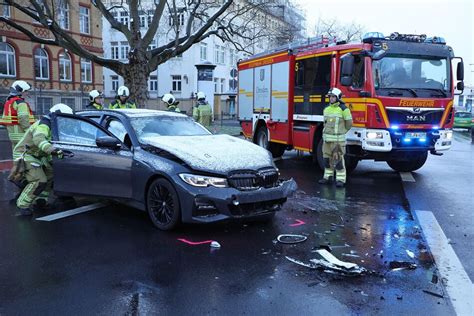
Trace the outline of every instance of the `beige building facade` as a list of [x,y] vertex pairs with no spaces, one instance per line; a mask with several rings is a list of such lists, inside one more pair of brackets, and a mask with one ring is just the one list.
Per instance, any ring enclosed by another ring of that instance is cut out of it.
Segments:
[[[59,102],[67,104],[76,110],[82,109],[89,101],[88,92],[94,89],[103,91],[103,80],[102,67],[78,56],[60,47],[40,44],[32,42],[26,35],[18,31],[4,22],[0,22],[0,110],[4,109],[3,105],[11,85],[15,80],[25,80],[31,85],[32,89],[27,100],[37,116],[47,113],[50,107]],[[100,12],[89,2],[71,1],[58,10],[58,16],[57,23],[73,37],[80,45],[96,55],[103,55],[102,40],[102,22]],[[53,38],[51,33],[39,23],[34,22],[31,18],[11,7],[0,5],[0,13],[30,31],[37,36],[43,38]]]

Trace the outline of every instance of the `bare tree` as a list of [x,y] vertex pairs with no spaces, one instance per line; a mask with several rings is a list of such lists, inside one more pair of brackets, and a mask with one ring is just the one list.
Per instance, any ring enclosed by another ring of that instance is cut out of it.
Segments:
[[[26,27],[7,17],[0,17],[0,21],[4,22],[28,36],[31,41],[47,45],[60,46],[81,57],[112,70],[122,77],[139,104],[147,99],[147,82],[149,74],[162,64],[171,58],[181,54],[197,43],[212,35],[219,37],[223,42],[230,41],[238,50],[246,51],[249,44],[257,41],[261,38],[267,36],[267,30],[256,22],[256,18],[270,6],[275,1],[267,0],[106,0],[90,0],[91,4],[100,11],[113,29],[123,34],[130,46],[130,50],[127,62],[106,58],[88,50],[83,46],[66,30],[61,27],[61,9],[70,0],[2,0],[0,3],[15,8],[48,30],[51,34],[49,38],[43,38],[36,35]],[[153,49],[147,49],[158,32],[168,34],[166,43]],[[150,22],[144,35],[140,32],[140,14],[145,10],[150,13]],[[130,23],[125,24],[115,19],[114,12],[126,11],[130,18]],[[171,23],[165,23],[161,20],[167,17]],[[161,29],[166,26],[166,30]]]
[[315,29],[316,36],[323,36],[329,38],[331,42],[333,40],[350,42],[362,40],[362,37],[365,32],[365,26],[364,26],[353,21],[349,23],[342,23],[336,18],[325,19],[319,18],[316,24]]

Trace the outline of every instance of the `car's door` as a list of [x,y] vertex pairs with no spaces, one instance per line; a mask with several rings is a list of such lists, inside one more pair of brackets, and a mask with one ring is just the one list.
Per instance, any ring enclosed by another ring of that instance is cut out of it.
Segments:
[[133,153],[125,146],[115,149],[97,146],[96,138],[107,136],[115,137],[97,123],[87,118],[75,115],[58,114],[52,117],[53,144],[67,153],[63,159],[55,159],[53,163],[54,175],[54,190],[58,192],[113,197],[132,198],[131,176],[133,159]]

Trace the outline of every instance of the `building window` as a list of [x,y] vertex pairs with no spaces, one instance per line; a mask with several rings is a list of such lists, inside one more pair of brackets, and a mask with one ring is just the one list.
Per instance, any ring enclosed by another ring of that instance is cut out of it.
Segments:
[[158,90],[158,83],[157,76],[155,75],[151,76],[150,75],[149,82],[149,90],[153,92],[157,92]]
[[39,115],[43,115],[48,113],[53,104],[53,99],[49,97],[37,97],[36,102],[36,107],[35,114]]
[[220,64],[224,64],[225,62],[225,46],[215,45],[215,63]]
[[129,24],[129,13],[126,11],[121,11],[120,14],[119,21],[120,23],[128,26]]
[[169,18],[169,26],[174,26],[176,25],[176,21],[178,26],[183,26],[185,20],[184,13],[183,9],[178,9],[178,11],[175,15],[175,13],[170,13]]
[[207,43],[200,43],[200,57],[201,61],[207,61]]
[[81,6],[79,6],[80,26],[80,33],[86,34],[90,34],[90,13],[89,8]]
[[62,29],[70,30],[69,13],[69,7],[68,3],[62,3],[64,4],[60,6],[59,11],[59,24]]
[[128,55],[130,50],[130,48],[128,44],[128,42],[120,42],[120,59],[128,59]]
[[87,107],[90,103],[90,99],[88,98],[83,98],[82,101],[82,109],[86,109]]
[[1,5],[1,16],[7,18],[9,18],[11,16],[10,11],[10,6],[8,5]]
[[156,40],[152,40],[150,44],[147,49],[148,50],[152,50],[157,48]]
[[6,43],[0,43],[0,76],[5,76],[12,77],[16,76],[16,62],[15,51],[13,47]]
[[118,60],[119,58],[119,46],[117,42],[111,42],[111,59],[115,59]]
[[218,93],[219,84],[219,80],[218,78],[214,78],[214,92],[217,93]]
[[68,106],[72,108],[71,109],[75,110],[75,98],[61,98],[61,103],[68,105]]
[[224,86],[225,88],[225,79],[220,79],[220,92],[223,93],[224,93],[225,89]]
[[116,75],[112,75],[111,77],[110,75],[112,87],[112,91],[116,92],[118,90],[119,84],[119,77]]
[[46,80],[49,79],[49,58],[47,53],[45,49],[40,48],[36,48],[34,52],[34,57],[35,65],[34,63],[35,75],[36,79],[42,80]]
[[68,53],[60,53],[59,56],[59,79],[62,81],[72,81],[72,69],[71,58]]
[[232,67],[236,67],[237,65],[237,53],[235,49],[230,49],[229,60],[230,58],[230,64]]
[[92,65],[91,61],[83,58],[81,58],[81,78],[82,82],[87,83],[91,83],[92,81]]
[[147,26],[147,16],[140,15],[142,16],[139,17],[140,21],[140,28],[146,28]]
[[175,92],[181,92],[182,90],[182,82],[181,75],[172,75],[172,91]]

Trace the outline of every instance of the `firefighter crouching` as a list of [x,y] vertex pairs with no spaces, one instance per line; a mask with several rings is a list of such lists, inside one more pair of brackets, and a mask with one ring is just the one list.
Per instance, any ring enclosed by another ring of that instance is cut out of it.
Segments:
[[[21,139],[30,125],[35,122],[32,111],[28,103],[24,99],[31,87],[28,83],[22,80],[18,80],[13,83],[10,89],[9,94],[5,103],[3,115],[0,124],[6,125],[10,141],[12,145],[12,152],[16,145]],[[13,153],[13,159],[20,158]]]
[[130,92],[127,86],[120,86],[117,91],[117,95],[114,101],[109,105],[109,109],[128,109],[132,108],[134,109],[136,108],[136,104],[134,102],[130,100]]
[[163,95],[162,100],[164,103],[167,109],[167,111],[181,113],[181,111],[178,106],[179,102],[176,99],[172,94],[168,93]]
[[211,107],[207,101],[206,102],[206,97],[204,93],[203,92],[199,92],[198,91],[197,96],[198,103],[194,106],[193,111],[193,118],[202,125],[208,128],[210,127],[212,118],[212,111]]
[[346,149],[346,134],[352,126],[352,118],[350,110],[346,107],[344,102],[342,102],[342,92],[337,88],[331,88],[328,93],[330,104],[324,109],[323,150],[324,167],[325,167],[323,179],[318,180],[320,184],[328,184],[332,182],[335,170],[336,176],[336,187],[344,187],[346,180],[346,171],[345,167],[344,156]]
[[51,140],[51,115],[57,112],[70,114],[74,114],[72,110],[69,106],[60,103],[53,106],[50,110],[50,114],[44,116],[30,127],[15,148],[14,153],[21,157],[15,161],[15,166],[10,177],[14,178],[19,176],[15,172],[20,173],[27,183],[17,200],[17,207],[21,215],[25,216],[32,215],[32,207],[35,203],[37,207],[46,207],[49,194],[52,188],[53,171],[52,166],[52,155],[62,158],[62,151],[52,145]]

